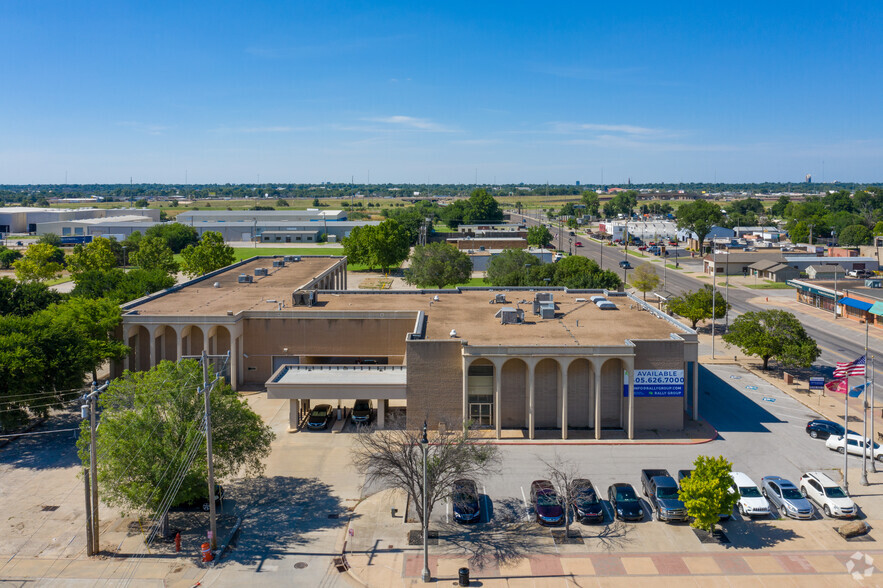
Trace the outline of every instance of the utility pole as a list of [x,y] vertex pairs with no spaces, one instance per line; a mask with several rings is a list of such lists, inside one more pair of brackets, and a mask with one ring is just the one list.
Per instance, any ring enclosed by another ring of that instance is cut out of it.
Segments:
[[[91,556],[95,555],[93,548],[93,539],[92,514],[91,501],[90,478],[90,472],[84,465],[83,472],[85,488],[85,502],[86,524],[86,548],[87,556]],[[81,415],[84,420],[87,417],[88,405],[83,404],[81,408]]]
[[715,342],[716,320],[716,275],[717,271],[716,258],[716,247],[712,238],[713,260],[712,285],[713,286],[712,295],[712,359],[715,359]]
[[207,458],[208,474],[208,492],[210,511],[210,542],[212,550],[217,549],[216,536],[216,510],[215,497],[216,493],[213,468],[212,440],[211,431],[211,417],[210,396],[211,390],[214,386],[214,382],[209,388],[208,377],[208,357],[206,351],[202,350],[202,359],[203,377],[204,379],[202,392],[204,396],[205,404]]
[[92,549],[94,554],[100,553],[99,534],[99,515],[98,492],[97,467],[96,434],[97,425],[96,421],[98,388],[97,383],[93,381],[92,386],[92,391],[89,396],[90,404],[90,475],[91,479],[92,527],[93,527],[92,538],[93,545]]

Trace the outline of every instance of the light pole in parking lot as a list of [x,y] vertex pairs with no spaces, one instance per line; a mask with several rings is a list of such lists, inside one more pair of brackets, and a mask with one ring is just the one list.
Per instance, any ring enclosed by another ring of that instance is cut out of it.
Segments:
[[426,583],[431,582],[431,575],[428,566],[428,528],[427,505],[427,453],[428,449],[427,426],[426,420],[424,421],[423,428],[422,437],[420,441],[423,454],[423,494],[422,498],[423,528],[423,562],[422,581]]

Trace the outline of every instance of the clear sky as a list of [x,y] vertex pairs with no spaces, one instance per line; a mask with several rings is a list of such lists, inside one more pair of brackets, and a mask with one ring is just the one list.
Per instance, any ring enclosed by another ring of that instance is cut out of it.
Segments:
[[722,181],[801,181],[808,172],[817,181],[883,181],[883,5],[877,1],[821,2],[639,2],[388,2],[179,0],[175,2],[1,0],[0,5],[0,183],[49,183],[134,182],[191,183],[336,181],[478,183],[590,183]]

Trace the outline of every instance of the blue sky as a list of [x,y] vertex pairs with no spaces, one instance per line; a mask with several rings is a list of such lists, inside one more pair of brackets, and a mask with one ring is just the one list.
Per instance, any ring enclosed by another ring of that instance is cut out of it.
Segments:
[[883,52],[879,39],[883,18],[880,2],[672,2],[438,2],[170,2],[2,0],[0,10],[0,183],[64,183],[114,182],[319,182],[324,181],[473,183],[514,182],[591,183],[721,181],[801,181],[807,172],[817,181],[883,181]]

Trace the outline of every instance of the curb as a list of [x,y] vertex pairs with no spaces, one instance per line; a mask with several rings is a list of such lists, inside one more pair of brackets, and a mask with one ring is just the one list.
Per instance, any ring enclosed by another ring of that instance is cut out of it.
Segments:
[[708,443],[717,439],[719,435],[716,429],[703,419],[703,421],[711,428],[713,435],[707,438],[698,439],[686,441],[585,441],[574,441],[562,440],[546,442],[530,441],[507,441],[492,440],[487,443],[497,445],[516,446],[520,445],[525,446],[589,446],[593,445],[600,446],[637,446],[660,445],[674,445],[678,446],[693,445],[698,445]]

